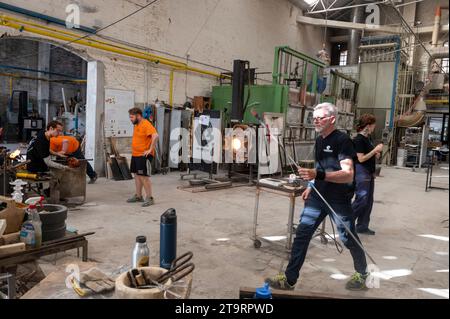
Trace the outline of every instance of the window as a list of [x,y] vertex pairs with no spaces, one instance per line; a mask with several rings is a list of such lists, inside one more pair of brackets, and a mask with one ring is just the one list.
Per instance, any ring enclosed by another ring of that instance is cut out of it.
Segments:
[[347,65],[347,61],[348,51],[346,50],[340,52],[339,63],[340,66],[345,66]]
[[[444,70],[442,71],[447,74],[449,73],[449,58],[443,58],[441,61],[442,70],[440,71]],[[448,41],[445,41],[443,45],[444,47],[448,47]]]
[[441,64],[443,72],[447,74],[449,73],[449,58],[444,58],[443,60],[442,58]]

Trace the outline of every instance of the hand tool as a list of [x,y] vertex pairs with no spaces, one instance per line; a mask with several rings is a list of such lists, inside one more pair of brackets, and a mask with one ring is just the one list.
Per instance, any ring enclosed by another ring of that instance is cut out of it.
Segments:
[[130,287],[133,288],[137,288],[139,286],[136,279],[136,276],[140,275],[140,274],[139,270],[135,269],[133,269],[127,272],[127,276],[130,282]]
[[75,278],[72,277],[70,280],[70,282],[74,291],[81,297],[83,297],[87,294],[86,293],[79,285],[75,279]]
[[188,274],[192,273],[196,266],[192,263],[189,263],[193,256],[193,252],[187,252],[181,256],[176,259],[172,262],[170,270],[162,275],[156,279],[156,282],[163,283],[169,279],[172,279],[172,282],[176,282],[187,276]]

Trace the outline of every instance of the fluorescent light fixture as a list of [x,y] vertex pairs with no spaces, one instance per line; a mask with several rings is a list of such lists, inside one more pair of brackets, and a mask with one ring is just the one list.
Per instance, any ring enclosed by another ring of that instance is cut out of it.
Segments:
[[438,236],[430,234],[425,234],[421,235],[418,236],[428,238],[444,241],[448,241],[447,242],[449,241],[449,237],[442,236]]
[[448,273],[449,271],[449,269],[445,269],[441,270],[436,270],[437,273]]
[[217,239],[216,240],[216,241],[221,242],[226,242],[231,240],[228,238],[219,238]]
[[426,288],[417,288],[420,290],[437,296],[449,299],[449,289],[444,289]]

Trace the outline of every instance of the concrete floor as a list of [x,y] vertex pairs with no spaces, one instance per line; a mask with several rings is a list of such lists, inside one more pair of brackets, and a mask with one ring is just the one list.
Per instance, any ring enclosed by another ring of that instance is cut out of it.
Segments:
[[[124,202],[134,191],[134,181],[117,182],[99,178],[96,185],[88,185],[87,203],[78,209],[69,212],[68,225],[76,228],[81,232],[97,232],[89,240],[89,259],[100,263],[100,267],[111,269],[130,264],[131,253],[136,235],[147,235],[150,247],[152,264],[159,264],[159,217],[168,208],[176,208],[178,215],[178,252],[193,251],[196,267],[191,298],[237,298],[239,286],[261,286],[265,277],[276,274],[287,263],[284,249],[278,244],[265,244],[258,250],[254,248],[250,236],[252,225],[255,189],[251,187],[241,187],[209,192],[195,193],[177,189],[181,183],[178,171],[165,176],[159,175],[153,177],[156,205],[149,208],[142,208],[136,204],[128,204]],[[448,298],[449,278],[448,274],[449,262],[448,224],[449,210],[448,191],[436,190],[424,193],[425,173],[392,168],[383,168],[382,175],[376,182],[375,202],[371,227],[378,232],[375,237],[362,236],[363,243],[378,264],[381,272],[380,287],[366,292],[350,292],[345,290],[345,281],[353,272],[352,261],[346,249],[342,255],[338,254],[333,244],[323,245],[318,238],[313,240],[296,289],[304,291],[334,293],[356,297],[401,298]],[[260,233],[270,236],[285,235],[289,199],[263,192],[260,205]],[[297,204],[295,221],[297,221],[303,204],[299,198]],[[55,264],[59,265],[70,259],[70,255],[60,256]],[[43,265],[47,273],[53,268],[44,260]],[[426,238],[420,235],[433,235]],[[217,241],[225,238],[229,241]],[[327,230],[331,232],[328,222]],[[430,289],[424,292],[421,288]]]

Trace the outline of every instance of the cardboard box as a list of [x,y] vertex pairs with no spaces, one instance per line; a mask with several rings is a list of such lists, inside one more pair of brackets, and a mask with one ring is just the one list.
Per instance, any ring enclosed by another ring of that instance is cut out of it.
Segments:
[[6,204],[6,208],[0,211],[0,219],[5,219],[7,224],[4,234],[5,235],[18,232],[21,228],[24,219],[25,213],[25,209],[27,205],[17,203],[11,198],[0,196],[0,204]]

